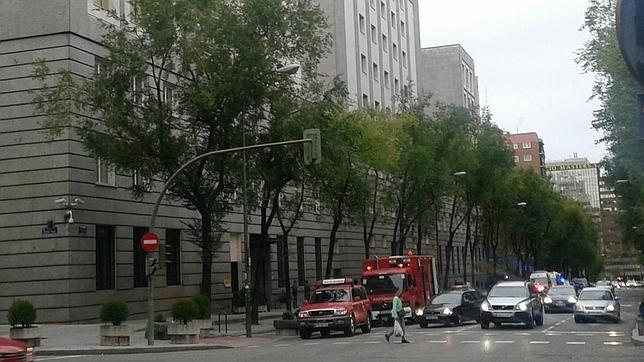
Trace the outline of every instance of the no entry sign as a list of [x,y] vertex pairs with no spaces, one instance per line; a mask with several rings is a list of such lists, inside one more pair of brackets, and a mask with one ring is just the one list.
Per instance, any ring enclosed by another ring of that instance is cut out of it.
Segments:
[[156,233],[152,232],[146,232],[142,237],[140,241],[141,246],[144,251],[148,253],[158,250],[160,244],[160,240],[158,235]]

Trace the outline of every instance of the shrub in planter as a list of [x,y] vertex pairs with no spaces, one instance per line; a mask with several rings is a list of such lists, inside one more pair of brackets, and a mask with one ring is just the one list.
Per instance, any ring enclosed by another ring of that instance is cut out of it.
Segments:
[[198,314],[198,308],[196,304],[191,300],[186,300],[182,301],[179,301],[175,303],[172,309],[172,315],[174,320],[182,323],[183,324],[187,324],[196,318]]
[[162,313],[157,313],[155,316],[154,322],[161,323],[166,322],[166,319]]
[[206,296],[202,295],[197,295],[192,297],[192,300],[197,307],[197,314],[196,318],[204,320],[206,319],[210,319],[211,317],[210,301]]
[[19,325],[23,328],[29,328],[35,322],[37,314],[33,304],[28,301],[24,300],[15,300],[10,307],[8,311],[7,318],[11,326],[15,327]]
[[32,326],[36,319],[37,314],[33,304],[25,300],[15,300],[9,308],[7,315],[8,322],[12,327],[10,330],[10,338],[12,339],[21,341],[33,347],[40,346],[40,331],[38,327]]
[[126,321],[129,316],[129,311],[126,303],[119,300],[111,300],[104,303],[101,308],[100,313],[100,317],[101,321],[105,322],[109,322],[116,326],[121,325],[122,322]]
[[168,331],[168,324],[164,315],[160,313],[157,313],[154,320],[154,336],[155,340],[169,340]]

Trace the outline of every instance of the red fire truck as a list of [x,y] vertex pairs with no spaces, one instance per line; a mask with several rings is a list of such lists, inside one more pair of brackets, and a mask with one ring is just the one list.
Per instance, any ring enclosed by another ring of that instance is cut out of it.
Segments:
[[405,312],[405,318],[415,320],[423,315],[424,308],[431,297],[438,293],[438,287],[435,261],[433,257],[410,255],[406,256],[395,256],[365,260],[363,264],[362,283],[365,287],[372,305],[372,317],[374,322],[386,323],[391,321],[391,305],[395,292],[402,287],[404,291],[402,299]]

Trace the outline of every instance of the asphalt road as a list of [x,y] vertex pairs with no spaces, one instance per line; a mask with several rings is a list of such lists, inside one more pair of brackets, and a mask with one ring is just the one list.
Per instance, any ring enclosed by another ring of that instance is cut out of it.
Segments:
[[644,289],[632,290],[620,290],[622,308],[620,324],[608,323],[597,323],[575,324],[571,314],[546,314],[543,326],[530,330],[520,326],[506,326],[482,331],[478,324],[468,324],[458,327],[433,327],[423,330],[417,325],[407,326],[408,338],[413,343],[400,345],[399,339],[393,338],[390,344],[385,341],[384,333],[388,328],[374,328],[371,334],[359,334],[349,339],[335,334],[327,338],[315,337],[309,340],[302,340],[296,337],[285,337],[265,339],[261,343],[234,349],[155,354],[58,357],[42,357],[37,360],[84,361],[210,361],[214,360],[230,362],[243,361],[305,361],[309,362],[352,361],[430,360],[435,361],[636,361],[644,362],[644,347],[636,347],[630,343],[630,333],[634,326],[640,298],[644,295]]

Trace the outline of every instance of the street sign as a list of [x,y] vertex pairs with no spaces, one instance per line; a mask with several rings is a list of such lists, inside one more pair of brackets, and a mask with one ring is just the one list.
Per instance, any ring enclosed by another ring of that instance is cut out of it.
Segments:
[[306,129],[303,133],[303,138],[313,140],[310,142],[304,143],[304,162],[306,165],[315,164],[320,164],[322,160],[321,147],[321,138],[319,129]]
[[619,0],[617,6],[617,32],[620,48],[624,59],[628,67],[636,79],[640,84],[644,85],[644,2],[640,0]]
[[142,248],[145,252],[150,253],[155,251],[158,250],[160,244],[160,240],[158,235],[156,233],[152,232],[146,232],[141,238],[141,239],[140,243]]

